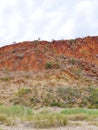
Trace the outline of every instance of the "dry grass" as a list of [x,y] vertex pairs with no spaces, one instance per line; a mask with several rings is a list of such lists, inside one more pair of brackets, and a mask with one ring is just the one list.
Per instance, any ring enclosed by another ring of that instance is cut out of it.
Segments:
[[33,110],[32,108],[21,106],[14,106],[10,107],[0,106],[0,122],[3,123],[1,124],[12,125],[12,119],[15,120],[16,123],[18,118],[21,121],[31,123],[33,127],[38,128],[43,128],[58,127],[62,126],[71,125],[70,122],[73,122],[72,125],[79,125],[79,121],[87,122],[91,122],[91,124],[93,124],[97,125],[98,114],[98,110],[94,110],[82,108],[68,109],[66,109],[62,111],[56,111],[52,109],[42,108],[40,109],[42,110]]
[[54,127],[58,127],[67,125],[67,120],[66,116],[59,113],[50,113],[46,114],[36,114],[33,118],[33,124],[35,128],[45,128]]
[[14,122],[10,119],[12,118],[10,118],[5,114],[0,114],[0,123],[3,124],[8,125],[6,126],[14,125]]
[[73,115],[69,116],[69,120],[74,121],[82,121],[87,120],[87,115],[83,114],[75,114],[77,115]]
[[67,124],[67,120],[66,115],[59,113],[54,112],[47,110],[43,111],[45,110],[43,110],[39,112],[32,112],[34,111],[30,108],[21,106],[14,106],[10,107],[0,106],[0,121],[2,124],[11,125],[12,125],[12,123],[10,119],[16,120],[17,122],[17,118],[21,120],[22,121],[24,121],[31,122],[34,127],[37,128],[47,128],[52,127],[65,126]]
[[89,126],[90,125],[98,126],[98,121],[91,121],[93,122],[88,122]]

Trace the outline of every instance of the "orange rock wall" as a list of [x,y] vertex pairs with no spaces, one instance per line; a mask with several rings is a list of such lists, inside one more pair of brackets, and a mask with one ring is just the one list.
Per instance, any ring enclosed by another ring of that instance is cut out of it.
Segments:
[[65,56],[80,59],[87,62],[93,63],[98,65],[98,36],[95,37],[92,37],[78,38],[74,40],[62,40],[49,42],[45,41],[33,41],[31,42],[27,41],[10,45],[3,47],[0,48],[0,69],[7,68],[5,69],[14,70],[40,70],[45,68],[45,63],[54,59],[59,56]]

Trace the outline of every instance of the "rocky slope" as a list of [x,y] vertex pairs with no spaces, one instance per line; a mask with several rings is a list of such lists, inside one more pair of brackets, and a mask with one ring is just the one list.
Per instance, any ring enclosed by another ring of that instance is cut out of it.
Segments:
[[0,104],[20,104],[30,106],[38,106],[36,105],[45,106],[49,106],[72,107],[77,106],[81,107],[98,108],[98,36],[94,37],[78,38],[74,40],[73,39],[69,40],[61,40],[57,41],[53,40],[52,42],[42,41],[37,41],[16,43],[11,45],[5,46],[0,48]]
[[[59,58],[65,58],[66,60],[66,57],[75,58],[80,60],[84,62],[84,61],[90,63],[97,64],[98,66],[98,36],[94,37],[92,37],[78,38],[74,40],[73,39],[69,40],[61,40],[57,41],[53,40],[52,42],[42,41],[33,41],[31,42],[27,41],[6,46],[0,48],[0,67],[1,69],[16,70],[41,70],[46,68],[47,61],[48,62],[55,62],[57,63]],[[54,65],[54,69],[56,65]],[[63,65],[59,66],[62,67],[62,66]]]

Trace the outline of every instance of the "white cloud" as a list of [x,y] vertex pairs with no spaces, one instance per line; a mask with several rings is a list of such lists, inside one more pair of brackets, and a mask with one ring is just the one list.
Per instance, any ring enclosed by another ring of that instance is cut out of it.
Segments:
[[75,1],[69,0],[0,0],[0,46],[2,46],[5,44],[9,44],[14,41],[18,41],[31,40],[37,39],[39,36],[42,39],[48,40],[55,39],[69,38],[82,37],[88,35],[98,35],[98,17],[97,13],[98,1],[96,0],[73,0]]

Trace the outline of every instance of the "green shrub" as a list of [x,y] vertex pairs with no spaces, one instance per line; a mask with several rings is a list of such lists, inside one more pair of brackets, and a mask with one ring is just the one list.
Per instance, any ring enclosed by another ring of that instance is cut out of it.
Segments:
[[95,106],[95,108],[98,108],[98,88],[94,89],[93,89],[89,98],[90,98],[90,101],[93,106]]
[[26,94],[30,92],[31,90],[27,88],[23,88],[21,89],[17,92],[17,96],[21,97]]
[[61,107],[61,104],[59,102],[53,101],[51,104],[51,106],[56,106]]
[[75,65],[76,61],[75,59],[71,59],[70,61],[72,65]]
[[59,69],[60,68],[60,64],[57,62],[47,62],[45,66],[46,69],[53,69],[51,68],[55,69]]
[[57,92],[58,96],[62,97],[63,100],[70,102],[74,100],[76,98],[78,98],[80,93],[78,92],[80,91],[74,88],[69,87],[65,88],[61,87],[57,89]]
[[52,63],[51,62],[47,62],[45,66],[46,69],[51,69],[52,67]]
[[33,113],[32,109],[29,107],[21,106],[13,105],[15,106],[10,106],[8,107],[4,106],[0,106],[0,115],[3,114],[4,116],[11,117],[21,117],[26,116],[34,114]]

